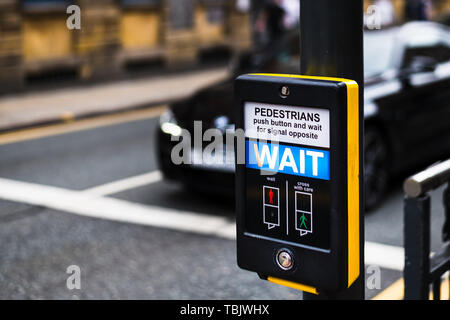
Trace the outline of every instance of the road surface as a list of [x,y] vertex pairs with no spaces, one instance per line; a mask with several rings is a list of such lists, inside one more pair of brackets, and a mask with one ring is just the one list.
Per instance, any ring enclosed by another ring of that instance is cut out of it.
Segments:
[[[236,265],[234,231],[234,204],[227,199],[216,199],[191,192],[178,185],[163,181],[158,171],[155,155],[155,131],[158,125],[158,115],[162,109],[155,111],[135,111],[135,116],[125,115],[111,116],[0,136],[0,299],[301,299],[301,292],[262,281],[255,274],[239,269]],[[402,276],[403,219],[401,185],[397,181],[379,209],[366,215],[367,269],[369,278],[380,266],[380,288],[372,288],[373,280],[368,279],[367,299],[379,294]],[[433,193],[432,242],[434,251],[439,247],[443,214],[440,202],[442,189]],[[70,287],[71,265],[80,269],[80,289]],[[389,296],[395,299],[398,290]]]

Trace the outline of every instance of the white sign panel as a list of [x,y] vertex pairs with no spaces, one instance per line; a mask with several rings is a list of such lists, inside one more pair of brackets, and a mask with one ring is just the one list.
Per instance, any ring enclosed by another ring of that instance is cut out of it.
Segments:
[[268,140],[303,145],[330,148],[330,115],[329,110],[313,108],[290,106],[286,106],[251,102],[245,102],[245,129],[246,137],[256,139]]

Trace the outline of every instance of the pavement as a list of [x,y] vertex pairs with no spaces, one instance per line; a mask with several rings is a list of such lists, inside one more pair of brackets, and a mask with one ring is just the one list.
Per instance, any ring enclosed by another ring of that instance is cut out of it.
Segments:
[[[201,194],[162,179],[158,172],[155,150],[155,133],[158,127],[157,107],[151,114],[139,109],[140,115],[130,119],[123,114],[121,123],[112,117],[108,126],[104,119],[112,115],[97,119],[98,125],[84,126],[87,119],[61,125],[51,133],[44,129],[28,129],[34,134],[32,138],[0,141],[0,272],[0,299],[291,299],[295,300],[303,298],[301,292],[262,281],[255,274],[238,268],[236,264],[236,244],[233,232],[235,221],[233,204],[229,200]],[[378,209],[366,215],[366,269],[368,278],[373,275],[374,266],[379,268],[380,287],[369,286],[372,282],[367,279],[366,298],[370,299],[384,292],[384,299],[401,299],[402,291],[398,284],[402,276],[403,250],[401,184],[393,184],[392,189]],[[443,213],[441,202],[442,188],[433,192],[432,247],[434,251],[439,247]],[[71,266],[78,266],[81,271],[80,289],[68,287]]]
[[229,73],[226,67],[205,70],[188,72],[141,79],[131,79],[114,82],[35,92],[28,92],[0,97],[0,132],[11,131],[36,126],[70,121],[77,119],[156,105],[163,103],[169,103],[187,97],[203,87],[225,79]]

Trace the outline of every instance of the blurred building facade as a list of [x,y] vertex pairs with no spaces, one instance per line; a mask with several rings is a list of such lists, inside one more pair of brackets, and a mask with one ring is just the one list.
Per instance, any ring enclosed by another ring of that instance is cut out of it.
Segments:
[[[251,47],[251,37],[248,7],[245,0],[50,0],[0,0],[0,91],[6,92],[23,87],[28,76],[62,69],[73,70],[80,79],[109,78],[118,75],[130,64],[148,61],[158,63],[167,68],[173,68],[197,65],[212,52],[220,52],[225,55],[238,51],[247,50]],[[72,3],[81,7],[81,29],[70,30],[65,24],[71,14],[65,11]]]
[[[27,77],[57,70],[70,70],[80,79],[110,78],[118,75],[130,65],[139,65],[140,61],[154,63],[168,69],[198,65],[204,60],[218,56],[218,52],[225,56],[230,56],[234,53],[251,49],[253,39],[250,14],[250,4],[264,3],[258,0],[0,0],[0,92],[8,92],[25,87]],[[365,0],[365,9],[380,1],[391,3],[395,13],[395,23],[404,22],[406,6],[412,1],[430,2],[430,19],[437,19],[441,16],[450,15],[450,0],[369,0]],[[69,15],[66,11],[70,4],[78,5],[81,9],[81,30],[70,30],[65,26]],[[285,0],[285,10],[293,6],[295,0]]]

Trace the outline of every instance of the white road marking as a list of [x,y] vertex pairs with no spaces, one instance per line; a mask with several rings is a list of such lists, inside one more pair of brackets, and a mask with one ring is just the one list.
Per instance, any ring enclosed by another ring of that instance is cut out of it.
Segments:
[[113,198],[101,197],[80,191],[75,191],[54,187],[25,182],[16,181],[0,178],[0,198],[7,200],[68,212],[83,216],[137,224],[205,234],[212,235],[218,235],[226,238],[235,237],[230,231],[230,225],[235,225],[223,217],[212,216],[186,212],[160,207],[143,205]]
[[103,196],[115,194],[128,190],[152,184],[157,182],[162,179],[162,173],[159,171],[154,171],[149,173],[148,173],[116,181],[84,190],[83,193],[88,193],[92,195]]
[[365,265],[378,265],[381,267],[390,269],[394,270],[398,270],[402,271],[404,267],[404,248],[395,246],[372,242],[365,241]]
[[[139,204],[117,199],[99,196],[93,192],[76,191],[55,187],[0,178],[0,198],[5,200],[28,204],[89,217],[116,221],[169,229],[219,237],[232,240],[236,239],[236,228],[235,223],[224,217],[189,212],[173,209]],[[399,271],[403,270],[403,263],[404,255],[403,248],[365,241],[365,254],[366,264],[372,264]]]

